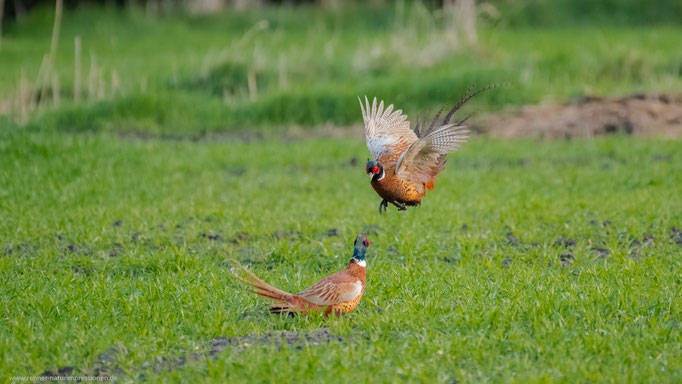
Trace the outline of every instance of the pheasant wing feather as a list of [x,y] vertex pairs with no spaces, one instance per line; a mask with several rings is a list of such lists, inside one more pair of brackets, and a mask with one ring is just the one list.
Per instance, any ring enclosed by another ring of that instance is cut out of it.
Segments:
[[298,296],[313,304],[321,306],[335,305],[354,300],[362,291],[362,283],[358,278],[344,273],[342,270],[341,272],[328,276],[302,292],[298,294]]
[[414,182],[419,184],[428,182],[443,169],[444,163],[444,155],[458,148],[460,144],[466,141],[469,135],[468,129],[464,126],[453,124],[445,124],[433,130],[423,137],[411,144],[399,158],[396,167],[396,176],[402,179]]
[[367,97],[365,95],[365,104],[358,97],[361,107],[365,129],[367,147],[376,161],[387,155],[396,155],[402,152],[402,150],[417,140],[417,136],[410,128],[410,123],[407,119],[407,115],[403,115],[402,110],[395,110],[392,104],[384,109],[384,103],[382,100],[377,106],[377,99],[374,98],[371,105]]

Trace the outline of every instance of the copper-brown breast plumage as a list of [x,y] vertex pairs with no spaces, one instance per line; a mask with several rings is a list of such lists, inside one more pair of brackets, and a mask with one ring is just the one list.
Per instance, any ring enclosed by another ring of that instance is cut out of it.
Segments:
[[347,313],[353,311],[357,306],[361,300],[363,292],[361,294],[357,296],[354,300],[340,304],[333,309],[336,311],[340,310],[343,313]]
[[419,193],[414,184],[408,181],[397,178],[395,175],[387,175],[382,180],[370,182],[372,186],[379,196],[388,201],[392,202],[394,201],[405,204],[419,204],[425,193]]
[[420,193],[416,185],[410,181],[398,178],[395,174],[395,163],[391,164],[390,161],[393,159],[382,159],[382,164],[384,161],[389,164],[384,166],[384,178],[377,181],[371,181],[372,186],[379,196],[388,201],[396,201],[405,204],[419,204],[424,193]]

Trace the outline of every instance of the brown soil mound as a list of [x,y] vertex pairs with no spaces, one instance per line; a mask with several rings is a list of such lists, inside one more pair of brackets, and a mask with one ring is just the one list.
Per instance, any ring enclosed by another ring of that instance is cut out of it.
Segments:
[[476,125],[480,131],[502,138],[537,137],[552,139],[586,138],[617,133],[670,138],[682,136],[682,95],[646,94],[639,94],[619,98],[587,97],[573,103],[550,106],[526,106],[516,113],[489,115],[481,118]]

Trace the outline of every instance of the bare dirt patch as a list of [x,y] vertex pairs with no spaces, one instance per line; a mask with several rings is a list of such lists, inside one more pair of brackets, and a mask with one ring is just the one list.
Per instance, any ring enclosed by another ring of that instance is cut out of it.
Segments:
[[506,245],[509,246],[515,247],[519,245],[520,241],[518,237],[514,234],[508,226],[505,226],[506,234],[505,233],[506,241]]
[[591,247],[592,251],[600,258],[606,258],[610,253],[610,252],[607,248],[601,247]]
[[202,238],[206,239],[210,241],[224,242],[224,239],[218,234],[201,232],[199,235]]
[[[181,351],[178,355],[170,357],[158,356],[133,369],[133,371],[140,371],[138,379],[146,377],[144,371],[150,369],[155,372],[168,371],[180,369],[189,361],[200,361],[208,358],[217,359],[224,350],[230,348],[237,353],[247,348],[254,347],[272,347],[279,349],[286,345],[297,350],[302,349],[306,346],[324,345],[334,342],[340,342],[344,339],[333,334],[326,328],[319,328],[309,333],[292,331],[279,331],[258,335],[254,334],[232,337],[220,337],[212,339],[205,344],[206,353],[191,353],[187,351]],[[69,366],[44,371],[40,376],[51,377],[72,377],[73,371],[78,371],[98,377],[125,376],[130,374],[119,367],[117,361],[121,358],[129,355],[129,351],[121,345],[115,345],[98,356],[93,366],[79,369]]]
[[678,229],[674,226],[672,226],[669,230],[671,240],[677,244],[677,245],[682,246],[682,229]]
[[562,236],[561,236],[553,243],[557,246],[568,248],[574,247],[577,243],[576,240]]
[[71,376],[73,371],[73,367],[67,366],[63,367],[52,370],[47,370],[43,372],[40,376],[43,377],[52,379],[52,377],[55,381],[59,381],[61,377],[69,377]]
[[648,94],[638,94],[615,98],[588,96],[574,102],[555,105],[536,105],[526,106],[516,112],[483,116],[473,125],[478,131],[502,138],[538,137],[552,139],[590,138],[596,136],[619,133],[643,136],[656,136],[671,138],[682,136],[682,95]]
[[36,250],[37,250],[37,246],[26,242],[23,242],[19,244],[14,246],[9,246],[4,249],[4,255],[8,256],[29,257],[35,254]]
[[572,253],[565,253],[560,255],[560,261],[562,266],[565,267],[569,266],[573,263],[574,259],[574,257]]
[[261,335],[249,335],[229,338],[221,337],[211,340],[211,344],[209,356],[214,357],[228,347],[232,347],[233,350],[237,352],[253,346],[273,346],[279,350],[286,344],[300,350],[305,345],[311,345],[328,344],[332,342],[339,342],[343,340],[341,337],[334,335],[326,328],[321,328],[308,333],[290,331],[278,331]]

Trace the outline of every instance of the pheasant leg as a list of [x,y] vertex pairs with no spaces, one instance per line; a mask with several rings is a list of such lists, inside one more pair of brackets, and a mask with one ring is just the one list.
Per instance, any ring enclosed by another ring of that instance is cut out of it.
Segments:
[[379,207],[379,213],[382,214],[382,209],[383,207],[383,211],[386,212],[388,204],[387,200],[384,199],[380,202]]
[[407,209],[407,208],[404,204],[393,201],[392,204],[397,207],[399,211],[403,211]]

